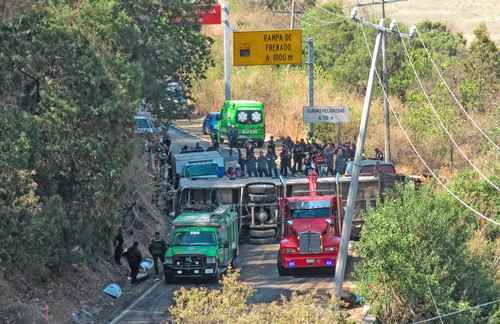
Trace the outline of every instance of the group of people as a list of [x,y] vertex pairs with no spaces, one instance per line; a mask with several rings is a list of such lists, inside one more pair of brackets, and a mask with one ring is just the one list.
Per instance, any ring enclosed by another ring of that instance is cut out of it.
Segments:
[[[289,136],[282,140],[282,147],[278,157],[276,149],[276,143],[273,136],[271,136],[264,153],[263,151],[256,153],[255,146],[252,142],[247,142],[244,147],[245,155],[238,147],[239,164],[239,168],[234,170],[232,169],[228,170],[229,176],[238,177],[277,177],[280,175],[285,176],[302,174],[307,176],[313,168],[319,176],[336,175],[337,173],[343,175],[345,172],[347,162],[354,159],[356,148],[355,144],[350,142],[339,144],[332,143],[322,144],[313,139],[308,141],[301,139],[295,143]],[[376,158],[383,159],[380,150],[376,149]]]
[[[124,239],[123,240],[122,228],[120,227],[113,243],[115,248],[114,255],[114,260],[117,265],[122,265],[121,260],[123,256],[126,259],[130,269],[130,273],[131,283],[134,284],[138,281],[137,277],[139,273],[141,264],[143,260],[143,256],[140,250],[138,241],[134,241],[130,247],[123,249]],[[149,252],[153,259],[155,271],[158,276],[159,272],[159,263],[164,263],[164,255],[167,249],[167,245],[164,239],[161,237],[160,232],[155,232],[148,246]]]

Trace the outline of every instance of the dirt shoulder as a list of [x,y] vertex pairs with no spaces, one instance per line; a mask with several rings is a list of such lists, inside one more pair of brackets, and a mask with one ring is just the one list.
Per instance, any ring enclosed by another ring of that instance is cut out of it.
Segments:
[[[114,264],[111,257],[112,250],[110,246],[110,257],[106,259],[95,260],[84,265],[74,264],[62,270],[60,274],[55,274],[46,283],[36,283],[18,273],[14,273],[0,267],[0,323],[70,323],[74,312],[81,312],[82,324],[85,318],[97,320],[104,313],[106,317],[122,307],[116,307],[122,304],[126,305],[154,283],[151,278],[137,285],[131,286],[127,280],[128,268],[124,259],[121,266]],[[148,256],[147,245],[155,230],[165,231],[164,214],[151,204],[152,193],[155,187],[153,181],[146,170],[143,154],[143,140],[139,139],[134,141],[135,150],[133,158],[124,176],[127,190],[124,194],[124,206],[135,203],[133,215],[127,217],[126,226],[124,233],[124,247],[130,246],[135,241],[139,241],[142,254]],[[111,283],[117,283],[123,288],[123,296],[116,300],[102,293],[102,288]]]

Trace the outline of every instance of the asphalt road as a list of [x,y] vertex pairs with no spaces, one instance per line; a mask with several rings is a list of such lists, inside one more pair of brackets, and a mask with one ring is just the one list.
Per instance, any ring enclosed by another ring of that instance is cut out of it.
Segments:
[[[321,292],[334,292],[334,279],[332,274],[312,272],[303,272],[293,276],[279,277],[275,263],[279,244],[261,245],[249,245],[245,244],[240,247],[240,255],[238,259],[238,265],[240,269],[241,281],[249,284],[255,289],[255,293],[250,300],[251,303],[264,303],[279,299],[282,294],[288,296],[294,291],[303,291],[315,289]],[[188,281],[167,285],[161,280],[157,280],[154,285],[110,322],[111,324],[124,323],[132,324],[153,323],[163,323],[169,319],[168,309],[173,304],[173,293],[181,287],[195,287],[204,283],[193,281]],[[194,146],[196,142],[200,142],[205,148],[209,143],[184,131],[172,127],[169,133],[173,144],[175,145],[174,150],[179,150],[183,145]],[[225,158],[229,156],[228,150],[224,147],[223,152]],[[215,288],[218,284],[209,284],[208,287]]]

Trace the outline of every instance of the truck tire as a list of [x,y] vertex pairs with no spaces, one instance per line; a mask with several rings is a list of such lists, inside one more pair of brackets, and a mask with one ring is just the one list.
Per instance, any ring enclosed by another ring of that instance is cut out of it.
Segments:
[[264,194],[275,194],[275,186],[270,184],[257,184],[255,185],[251,185],[247,187],[247,190],[249,194],[259,194],[257,195]]
[[276,236],[276,230],[271,228],[272,229],[251,229],[249,232],[250,239],[251,238],[275,238]]
[[273,238],[254,238],[250,237],[249,239],[249,243],[252,244],[257,245],[272,244],[276,242],[276,238],[272,237]]
[[252,203],[266,203],[275,202],[276,200],[276,196],[273,194],[249,194],[249,201]]

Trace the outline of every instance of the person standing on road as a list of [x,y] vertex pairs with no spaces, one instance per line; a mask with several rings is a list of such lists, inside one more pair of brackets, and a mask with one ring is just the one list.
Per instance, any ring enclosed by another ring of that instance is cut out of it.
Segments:
[[276,156],[270,148],[269,147],[266,156],[267,167],[269,175],[270,176],[274,178],[276,178],[279,176],[276,164]]
[[237,149],[238,157],[238,163],[240,167],[240,177],[245,177],[246,175],[246,161],[244,156],[243,156],[240,148]]
[[231,150],[231,152],[233,148],[236,147],[238,136],[238,132],[235,126],[233,125],[231,125],[228,132],[228,137],[229,145]]
[[375,159],[378,160],[384,160],[384,155],[382,151],[380,149],[376,148],[375,149]]
[[124,241],[122,233],[122,227],[118,227],[118,232],[113,241],[113,244],[115,248],[114,253],[114,260],[117,265],[122,265],[121,260],[122,255],[123,251],[123,245]]
[[219,145],[219,132],[217,128],[215,127],[211,132],[210,134],[212,143],[212,146],[217,149]]
[[260,151],[259,154],[257,161],[257,172],[260,178],[261,177],[266,177],[268,176],[267,163],[262,151]]
[[268,150],[271,150],[274,155],[276,156],[276,148],[274,140],[274,137],[272,136],[270,136],[270,139],[268,143]]
[[304,139],[301,139],[299,143],[298,141],[293,147],[294,156],[293,157],[293,164],[292,171],[294,175],[299,172],[301,173],[303,172],[302,167],[302,163],[304,158],[305,144]]
[[327,170],[326,171],[326,175],[330,174],[333,176],[335,176],[334,166],[334,162],[335,148],[333,143],[330,143],[323,151],[323,157],[324,155]]
[[142,255],[139,249],[139,244],[136,240],[131,247],[127,249],[125,253],[124,254],[128,262],[130,269],[131,283],[134,284],[137,282],[137,276],[139,272],[140,264],[142,260]]
[[286,176],[288,176],[288,169],[290,162],[289,163],[290,156],[288,150],[286,146],[283,146],[282,150],[280,154],[280,171],[281,175]]
[[248,175],[250,177],[257,177],[257,162],[253,153],[249,155],[247,155],[247,159],[246,163]]
[[345,173],[346,163],[346,158],[342,149],[343,148],[338,148],[335,154],[335,174],[340,173],[338,174],[343,175]]
[[153,238],[149,244],[149,251],[153,258],[155,271],[157,276],[159,274],[158,265],[158,260],[159,262],[160,260],[163,265],[164,259],[164,255],[167,249],[167,246],[165,240],[163,240],[160,236],[160,232],[155,232]]

